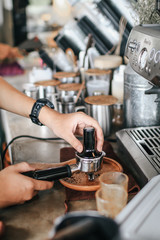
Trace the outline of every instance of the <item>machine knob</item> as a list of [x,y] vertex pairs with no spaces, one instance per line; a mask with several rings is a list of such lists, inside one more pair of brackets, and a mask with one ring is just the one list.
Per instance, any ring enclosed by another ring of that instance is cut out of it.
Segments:
[[160,61],[160,51],[157,51],[155,55],[154,60],[156,64]]
[[128,47],[129,48],[133,51],[137,48],[137,44],[134,40],[133,42],[131,41],[130,40]]
[[152,49],[149,56],[149,60],[152,61],[155,55],[155,48],[152,48]]
[[139,67],[143,70],[145,68],[147,61],[148,56],[148,52],[146,48],[143,48],[140,53],[139,56],[138,61]]

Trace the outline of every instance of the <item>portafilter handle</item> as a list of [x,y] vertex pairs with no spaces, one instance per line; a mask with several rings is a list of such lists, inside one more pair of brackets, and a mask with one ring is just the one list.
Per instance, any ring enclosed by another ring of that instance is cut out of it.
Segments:
[[43,169],[45,170],[39,170],[23,172],[22,174],[29,177],[33,178],[37,180],[50,181],[52,181],[60,179],[67,177],[71,177],[72,173],[71,171],[71,167],[69,165],[65,165],[65,166],[53,168]]

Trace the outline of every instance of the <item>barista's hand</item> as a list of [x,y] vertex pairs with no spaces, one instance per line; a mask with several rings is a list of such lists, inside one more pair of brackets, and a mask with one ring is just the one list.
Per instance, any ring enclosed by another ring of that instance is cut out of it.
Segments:
[[12,205],[24,203],[26,201],[31,199],[37,194],[39,190],[44,190],[52,188],[53,184],[53,182],[43,181],[33,179],[29,177],[27,177],[21,174],[21,172],[31,171],[32,170],[36,170],[27,163],[23,162],[23,163],[16,164],[8,167],[0,171],[0,208],[6,207]]
[[11,59],[22,57],[22,56],[19,51],[18,48],[14,47],[10,47],[9,45],[0,43],[0,60]]
[[[47,109],[43,108],[41,116],[43,118],[42,121],[43,123],[53,130],[54,133],[61,138],[65,139],[65,140],[73,146],[78,152],[82,152],[83,148],[81,142],[74,136],[77,135],[83,136],[83,128],[89,126],[91,126],[95,128],[97,147],[97,151],[102,151],[103,141],[104,143],[103,133],[101,128],[97,121],[91,117],[87,115],[82,112],[79,112],[67,114],[63,114],[56,112],[52,110],[47,111],[45,110]],[[45,121],[44,119],[43,121],[44,117],[45,115]]]
[[0,221],[0,240],[2,235],[3,235],[4,229],[4,225],[2,221]]
[[84,127],[91,126],[95,128],[95,134],[97,145],[97,150],[101,152],[102,151],[103,141],[104,141],[103,137],[103,133],[101,128],[96,120],[87,115],[82,112],[76,112],[78,113],[64,114],[60,117],[59,122],[59,126],[55,129],[59,135],[60,136],[72,145],[78,152],[82,152],[83,148],[82,144],[81,143],[75,136],[76,135],[83,136],[83,131]]

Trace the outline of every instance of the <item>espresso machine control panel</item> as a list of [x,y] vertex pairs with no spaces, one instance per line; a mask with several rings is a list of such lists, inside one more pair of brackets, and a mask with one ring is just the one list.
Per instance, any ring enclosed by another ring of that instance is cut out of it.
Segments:
[[160,39],[160,25],[155,25],[151,24],[153,25],[140,25],[133,28],[131,32],[127,42],[125,55],[128,57],[131,67],[139,74],[154,84],[152,85],[160,86],[160,43],[159,45]]

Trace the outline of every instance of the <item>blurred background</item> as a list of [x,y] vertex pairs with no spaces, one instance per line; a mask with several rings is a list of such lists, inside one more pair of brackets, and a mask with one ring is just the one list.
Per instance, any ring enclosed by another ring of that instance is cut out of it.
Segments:
[[118,1],[112,0],[103,0],[99,1],[87,0],[46,0],[42,1],[34,0],[0,0],[0,41],[8,44],[12,46],[18,46],[27,39],[31,39],[36,36],[44,43],[51,47],[60,47],[64,52],[68,46],[72,48],[77,56],[80,51],[85,49],[85,39],[88,33],[92,33],[95,41],[95,47],[99,54],[104,54],[119,42],[119,23],[121,16],[124,16],[127,21],[127,25],[123,37],[120,52],[122,56],[124,53],[124,47],[128,36],[131,29],[135,23],[137,18],[137,14],[133,7],[132,0],[122,0]]

